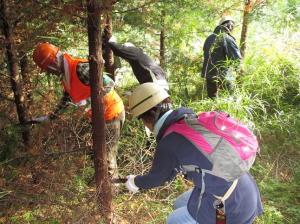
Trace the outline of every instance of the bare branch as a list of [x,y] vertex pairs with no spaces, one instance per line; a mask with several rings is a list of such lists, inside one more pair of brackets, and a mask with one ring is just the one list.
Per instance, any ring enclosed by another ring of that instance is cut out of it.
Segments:
[[131,11],[135,11],[139,9],[144,8],[147,6],[152,5],[150,4],[154,4],[161,1],[158,0],[152,0],[140,6],[133,8],[123,11],[113,11],[113,13],[121,13],[119,14],[124,13],[126,13]]

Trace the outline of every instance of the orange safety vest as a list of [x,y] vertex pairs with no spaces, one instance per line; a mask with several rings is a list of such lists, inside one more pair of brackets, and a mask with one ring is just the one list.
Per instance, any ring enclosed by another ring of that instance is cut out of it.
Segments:
[[[91,93],[90,86],[84,85],[78,77],[77,72],[77,67],[78,63],[89,62],[85,59],[80,59],[72,58],[69,54],[64,54],[64,57],[68,64],[68,71],[64,72],[69,74],[68,81],[70,83],[64,83],[67,81],[62,81],[63,86],[65,91],[69,94],[73,102],[77,103],[90,97]],[[104,110],[104,117],[105,121],[109,121],[114,119],[119,116],[120,113],[124,111],[124,105],[122,100],[113,88],[110,92],[104,95],[103,100],[105,109]],[[92,113],[91,108],[87,113],[91,119]]]
[[[125,110],[124,105],[122,100],[115,90],[111,90],[110,92],[105,95],[104,94],[103,100],[105,108],[104,109],[104,117],[105,121],[110,121],[118,117],[122,111],[123,112]],[[92,118],[92,111],[90,108],[87,113],[90,119]]]
[[68,79],[62,81],[63,86],[65,91],[69,94],[71,98],[74,103],[78,103],[82,100],[89,98],[91,93],[90,86],[84,85],[79,79],[77,73],[77,67],[78,63],[86,62],[89,60],[84,59],[80,59],[74,58],[69,55],[65,53],[64,58],[67,62],[68,66],[65,70],[65,76],[69,76],[65,79]]
[[104,112],[105,121],[109,121],[114,119],[119,116],[119,114],[125,110],[123,102],[121,98],[113,88],[112,90],[103,97],[104,105],[105,105]]

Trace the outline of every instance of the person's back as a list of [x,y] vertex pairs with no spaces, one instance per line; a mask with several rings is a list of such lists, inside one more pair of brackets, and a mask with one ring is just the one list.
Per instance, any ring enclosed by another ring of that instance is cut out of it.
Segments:
[[209,35],[205,42],[203,47],[204,57],[201,75],[206,79],[207,83],[207,89],[208,95],[211,99],[216,96],[218,88],[224,88],[230,90],[233,88],[233,83],[230,81],[232,74],[229,74],[229,68],[240,62],[241,58],[242,58],[234,37],[230,33],[233,29],[234,22],[229,18],[226,20],[222,21],[214,30],[213,34]]
[[[230,145],[221,136],[217,137],[211,137],[212,133],[206,129],[202,130],[203,134],[208,138],[207,142],[199,135],[189,138],[186,134],[191,124],[188,125],[184,123],[186,118],[196,116],[192,110],[186,108],[172,109],[168,93],[154,83],[145,83],[135,89],[129,98],[129,107],[134,117],[138,117],[156,135],[157,146],[151,168],[148,173],[136,176],[130,174],[127,178],[126,186],[131,192],[136,192],[140,189],[147,189],[160,186],[168,181],[172,181],[178,173],[184,173],[185,177],[193,182],[194,188],[178,197],[175,203],[174,210],[167,219],[168,224],[196,223],[199,224],[216,224],[216,211],[224,211],[228,222],[234,224],[249,224],[253,222],[256,216],[262,214],[262,207],[258,189],[252,177],[246,171],[231,181],[213,174],[216,163],[213,163],[204,152],[205,146],[208,143],[213,150],[218,148],[220,153]],[[186,129],[182,132],[176,132],[174,127],[183,125]],[[211,152],[211,158],[216,155],[216,151]],[[221,170],[223,164],[219,163]],[[228,157],[224,153],[224,159]],[[230,165],[237,165],[233,163]]]
[[208,36],[206,40],[205,41],[203,48],[204,56],[204,60],[202,70],[202,77],[208,78],[216,76],[218,76],[219,72],[220,65],[224,63],[226,59],[226,52],[224,48],[224,41],[221,40],[224,38],[224,33],[221,32],[221,28],[219,25],[212,34]]

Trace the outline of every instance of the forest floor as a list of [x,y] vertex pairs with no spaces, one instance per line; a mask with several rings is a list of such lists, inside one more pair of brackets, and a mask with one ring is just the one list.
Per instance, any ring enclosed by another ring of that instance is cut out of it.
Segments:
[[[32,126],[32,145],[27,153],[23,151],[16,151],[13,155],[14,160],[8,160],[0,164],[0,223],[47,223],[51,224],[60,223],[102,223],[101,218],[98,212],[97,195],[93,179],[94,171],[90,148],[90,128],[88,122],[78,113],[70,117],[66,115],[61,119],[39,125]],[[256,179],[260,189],[265,211],[264,215],[257,220],[257,224],[274,224],[300,223],[300,198],[299,189],[300,181],[299,148],[294,145],[282,144],[283,140],[279,136],[263,135],[261,157],[258,157],[252,172]],[[172,210],[172,204],[175,198],[190,187],[190,183],[179,177],[169,184],[154,190],[142,191],[135,195],[129,194],[122,184],[115,186],[113,204],[115,223],[122,224],[144,224],[165,223],[165,219]],[[119,166],[121,175],[138,172],[143,173],[149,168],[155,144],[149,144],[141,126],[133,128],[130,123],[126,122],[120,143],[119,152]],[[133,134],[139,139],[136,143],[132,141]]]

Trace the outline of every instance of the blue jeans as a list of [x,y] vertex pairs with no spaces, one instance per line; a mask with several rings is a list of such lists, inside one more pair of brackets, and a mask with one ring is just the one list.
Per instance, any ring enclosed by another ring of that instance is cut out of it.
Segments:
[[197,223],[195,219],[190,215],[187,209],[187,204],[190,197],[191,193],[193,189],[192,189],[185,192],[178,197],[177,198],[174,204],[174,211],[168,216],[167,220],[167,224],[195,224]]

